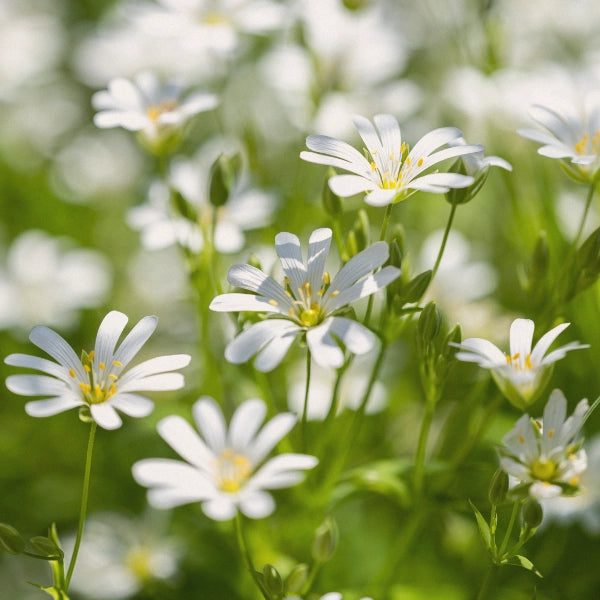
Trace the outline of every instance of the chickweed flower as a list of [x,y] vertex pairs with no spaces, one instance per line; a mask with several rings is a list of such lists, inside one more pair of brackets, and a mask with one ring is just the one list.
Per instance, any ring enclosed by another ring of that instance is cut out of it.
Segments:
[[129,318],[121,312],[111,311],[103,320],[98,330],[94,350],[90,352],[82,352],[81,359],[61,336],[45,326],[37,326],[32,329],[29,339],[34,344],[51,356],[56,362],[40,357],[22,354],[12,354],[6,357],[5,364],[36,370],[44,374],[22,374],[9,376],[6,380],[7,388],[14,393],[26,396],[45,396],[49,398],[28,402],[25,406],[26,413],[34,417],[45,417],[54,415],[76,407],[88,409],[92,419],[104,429],[115,429],[121,427],[122,421],[116,410],[132,417],[144,417],[151,413],[154,406],[151,400],[137,393],[143,391],[164,391],[181,389],[184,384],[183,374],[171,372],[184,367],[190,362],[190,356],[186,354],[162,356],[147,360],[125,372],[127,366],[149,338],[157,326],[158,318],[154,316],[143,317],[116,348],[116,344]]
[[541,131],[534,129],[521,129],[517,132],[524,137],[543,144],[538,150],[539,154],[547,157],[561,159],[566,172],[576,180],[584,182],[591,182],[595,181],[600,171],[600,90],[586,94],[584,111],[580,114],[572,110],[562,114],[546,106],[534,105],[530,112],[531,117],[547,131]]
[[138,132],[141,143],[150,150],[159,153],[170,148],[178,141],[185,123],[194,115],[214,108],[218,102],[217,96],[209,93],[198,92],[183,98],[183,91],[180,85],[173,82],[162,85],[154,73],[146,71],[137,75],[132,82],[123,78],[113,79],[108,85],[108,89],[95,93],[92,99],[93,106],[99,111],[94,117],[94,124],[100,128],[122,127],[128,130]]
[[266,405],[262,400],[254,399],[247,400],[236,409],[228,428],[220,408],[211,397],[203,397],[196,402],[192,409],[194,419],[201,435],[196,432],[186,420],[179,416],[171,416],[159,421],[157,428],[161,436],[186,462],[170,459],[145,459],[133,464],[133,476],[137,482],[149,488],[148,501],[154,508],[166,509],[194,502],[201,502],[204,513],[214,520],[230,520],[240,511],[250,518],[264,518],[275,510],[274,500],[266,490],[288,487],[298,483],[303,477],[302,471],[313,468],[319,461],[313,456],[289,453],[279,455],[265,462],[267,456],[273,448],[294,426],[297,418],[290,413],[279,413],[259,431],[266,414]]
[[563,495],[572,495],[578,491],[580,475],[587,469],[587,459],[585,451],[581,447],[581,440],[575,441],[583,423],[584,417],[589,408],[587,400],[582,400],[578,403],[572,416],[566,418],[567,402],[562,392],[556,388],[551,394],[545,407],[542,420],[534,420],[527,414],[522,415],[513,429],[503,437],[505,446],[500,451],[502,469],[519,480],[519,484],[510,491],[512,496],[530,496],[537,499],[551,498]]
[[351,303],[377,292],[399,276],[400,269],[388,265],[376,273],[371,272],[387,260],[389,252],[387,242],[378,242],[359,253],[347,262],[332,280],[324,269],[332,237],[331,229],[323,228],[314,231],[310,236],[307,259],[303,260],[299,239],[291,233],[283,232],[276,235],[275,244],[285,275],[283,286],[252,265],[235,265],[229,270],[228,281],[233,285],[254,293],[227,293],[215,297],[209,306],[212,310],[222,312],[248,311],[266,313],[272,316],[249,326],[226,347],[225,358],[232,363],[242,363],[256,355],[255,366],[259,371],[270,371],[278,365],[297,336],[304,335],[309,349],[315,361],[325,368],[340,368],[344,361],[344,353],[337,340],[352,354],[364,354],[374,348],[376,337],[368,328],[354,320],[339,314]]
[[569,350],[585,348],[590,346],[576,342],[571,342],[547,353],[550,346],[562,331],[568,327],[569,323],[560,324],[542,336],[532,350],[534,322],[528,319],[518,319],[513,320],[510,329],[510,353],[506,354],[491,342],[480,338],[467,338],[459,344],[453,344],[461,350],[455,354],[457,359],[469,362],[475,362],[484,368],[489,369],[500,390],[509,401],[518,408],[523,410],[537,399],[548,382],[552,372],[554,362],[563,358]]
[[418,190],[435,193],[444,193],[453,188],[466,187],[474,183],[473,177],[456,173],[425,172],[431,167],[447,159],[483,151],[482,145],[469,145],[439,148],[462,136],[458,129],[451,127],[435,129],[419,140],[411,150],[401,138],[400,126],[394,116],[380,113],[374,117],[374,126],[366,117],[354,116],[354,123],[365,145],[365,155],[343,141],[324,135],[309,135],[305,142],[310,151],[301,152],[300,157],[307,161],[343,169],[354,174],[335,175],[329,179],[329,186],[336,195],[346,197],[366,191],[365,202],[375,206],[383,206],[403,200]]

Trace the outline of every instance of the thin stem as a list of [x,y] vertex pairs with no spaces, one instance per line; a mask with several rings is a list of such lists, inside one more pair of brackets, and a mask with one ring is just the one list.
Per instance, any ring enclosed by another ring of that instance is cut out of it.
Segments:
[[497,556],[501,558],[505,551],[508,544],[513,527],[521,505],[521,501],[515,502],[513,508],[509,523],[504,537]]
[[350,364],[352,359],[348,359],[344,364],[338,371],[333,389],[332,394],[331,402],[329,410],[324,421],[324,429],[327,429],[328,426],[337,413],[339,408],[339,394],[341,382],[344,374]]
[[581,221],[576,235],[573,242],[573,248],[576,248],[578,244],[584,229],[585,223],[588,215],[595,189],[594,183],[591,183],[588,192],[585,206]]
[[435,263],[432,272],[432,279],[434,278],[441,262],[446,245],[452,225],[456,211],[458,205],[453,203],[451,206],[451,210],[447,221],[442,240]]
[[306,365],[306,378],[304,399],[302,417],[301,426],[302,446],[305,450],[307,439],[306,441],[307,432],[308,410],[309,391],[310,387],[311,371],[312,359],[310,349],[307,348]]
[[84,476],[82,496],[79,520],[77,534],[72,556],[67,573],[65,581],[65,591],[68,591],[69,584],[74,570],[81,542],[84,525],[86,516],[88,499],[92,459],[95,435],[97,426],[96,422],[92,422],[88,441]]
[[492,563],[489,568],[483,581],[479,592],[476,600],[483,600],[486,598],[490,585],[495,574],[499,566],[493,563]]
[[260,591],[265,600],[270,600],[263,587],[259,579],[250,554],[247,547],[242,529],[242,518],[239,512],[237,513],[235,519],[235,526],[237,542],[246,567]]
[[418,497],[422,494],[424,475],[424,466],[429,433],[433,418],[435,406],[435,402],[427,400],[419,434],[417,449],[415,457],[414,474],[414,482],[415,496]]
[[386,208],[382,222],[382,226],[381,227],[379,241],[383,241],[385,238],[390,220],[393,204],[388,204]]

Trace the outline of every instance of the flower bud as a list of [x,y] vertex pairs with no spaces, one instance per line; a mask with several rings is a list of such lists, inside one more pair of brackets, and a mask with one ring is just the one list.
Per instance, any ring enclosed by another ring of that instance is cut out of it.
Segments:
[[241,158],[238,153],[230,157],[222,153],[213,164],[210,171],[209,182],[209,199],[211,204],[216,207],[223,206],[227,201],[231,192],[234,187],[239,175],[241,168]]
[[263,583],[270,596],[274,598],[281,598],[283,595],[283,583],[280,575],[276,569],[271,564],[265,564],[263,568],[262,575]]
[[433,274],[431,270],[427,270],[414,277],[406,286],[404,293],[405,301],[408,303],[413,303],[418,301],[423,295],[427,289],[431,281]]
[[294,567],[285,580],[285,590],[286,594],[299,594],[301,593],[309,578],[309,566],[305,563],[300,563]]
[[535,529],[542,523],[543,517],[543,510],[541,504],[536,500],[532,498],[529,498],[522,507],[521,516],[524,527],[528,529]]
[[64,558],[64,553],[62,550],[54,541],[47,537],[41,536],[36,536],[30,539],[30,543],[35,552],[49,560],[58,560]]
[[509,486],[509,480],[508,475],[503,469],[498,469],[495,473],[491,481],[488,492],[488,497],[491,504],[496,505],[502,504],[506,498]]
[[339,537],[339,533],[337,525],[333,518],[327,517],[321,525],[317,528],[312,546],[312,557],[318,562],[323,563],[328,561],[331,557],[336,549]]
[[440,331],[441,323],[441,315],[434,301],[430,301],[423,309],[419,318],[417,326],[417,334],[426,345],[433,341]]
[[358,216],[353,226],[353,230],[355,235],[357,251],[359,252],[367,248],[370,242],[370,228],[369,219],[367,213],[363,208],[358,211]]

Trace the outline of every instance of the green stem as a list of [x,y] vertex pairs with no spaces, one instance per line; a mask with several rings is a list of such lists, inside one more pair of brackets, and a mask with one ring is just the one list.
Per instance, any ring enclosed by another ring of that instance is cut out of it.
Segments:
[[388,204],[386,208],[382,222],[382,226],[381,227],[379,240],[381,241],[385,240],[386,232],[387,234],[387,229],[389,225],[393,204]]
[[446,245],[453,222],[454,218],[456,212],[457,204],[452,204],[450,213],[447,221],[442,240],[438,253],[434,266],[432,270],[432,279],[434,278],[441,262]]
[[338,411],[339,407],[339,392],[342,379],[345,372],[351,362],[351,358],[344,363],[344,364],[338,371],[332,394],[331,404],[328,412],[324,421],[324,429],[327,430],[329,424],[335,417]]
[[344,247],[343,236],[342,236],[340,223],[338,219],[334,218],[332,222],[332,229],[333,235],[338,251],[339,255],[343,262],[347,262],[348,258]]
[[497,556],[500,560],[504,553],[508,544],[513,527],[518,514],[522,502],[518,501],[514,503],[512,512],[508,526]]
[[86,516],[88,499],[92,459],[95,435],[97,424],[96,422],[92,422],[88,441],[84,476],[82,496],[78,528],[73,552],[65,580],[65,592],[68,591],[69,584],[74,570],[81,542],[84,525]]
[[308,405],[312,362],[310,349],[307,348],[306,363],[306,378],[304,399],[302,416],[301,427],[302,447],[306,450],[307,442],[307,432],[308,410]]
[[259,579],[250,554],[247,547],[242,529],[242,517],[238,511],[235,518],[235,526],[237,542],[246,567],[260,591],[265,600],[270,600],[269,596],[266,593]]
[[594,183],[590,184],[590,185],[586,199],[586,202],[579,228],[573,242],[573,248],[575,249],[578,244],[584,229],[585,223],[588,215],[595,189]]
[[435,406],[435,402],[428,399],[425,406],[425,410],[421,424],[415,458],[414,473],[414,483],[415,497],[420,497],[423,489],[424,473],[424,468],[427,444],[429,434],[433,418]]
[[499,566],[495,564],[491,564],[482,583],[480,590],[477,597],[477,600],[484,600],[486,597],[491,584],[493,578]]

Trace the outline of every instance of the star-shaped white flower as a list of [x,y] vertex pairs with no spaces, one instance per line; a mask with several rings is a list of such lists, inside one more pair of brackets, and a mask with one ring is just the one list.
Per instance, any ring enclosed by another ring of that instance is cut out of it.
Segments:
[[211,397],[203,397],[196,402],[191,410],[201,435],[181,416],[171,416],[161,420],[157,427],[160,435],[186,462],[170,459],[144,459],[134,464],[132,471],[136,481],[149,489],[148,500],[153,507],[164,509],[201,501],[203,513],[215,520],[230,520],[240,511],[250,518],[264,518],[275,510],[275,502],[267,490],[289,487],[301,481],[304,471],[315,467],[318,461],[314,456],[291,453],[282,454],[265,461],[272,449],[294,426],[297,418],[290,413],[279,413],[261,428],[267,410],[264,401],[257,399],[247,400],[236,409],[228,428],[220,408]]
[[299,239],[294,235],[283,231],[275,237],[276,248],[285,274],[284,287],[252,265],[234,265],[229,271],[228,280],[232,285],[254,293],[227,293],[215,297],[209,306],[212,310],[222,312],[247,311],[269,313],[273,318],[268,318],[251,325],[229,343],[225,351],[225,358],[232,363],[242,363],[256,355],[254,366],[261,371],[270,371],[278,365],[297,336],[305,333],[308,347],[315,361],[325,368],[340,368],[344,361],[344,353],[337,340],[352,354],[364,354],[374,348],[376,337],[369,329],[355,320],[339,315],[340,311],[353,302],[377,292],[399,276],[401,271],[392,265],[372,273],[388,259],[389,251],[387,243],[378,242],[359,253],[347,262],[333,279],[324,270],[332,236],[330,228],[314,230],[310,237],[307,258],[304,262]]
[[538,150],[538,154],[552,158],[563,159],[563,164],[567,172],[575,179],[586,182],[594,181],[600,171],[600,91],[589,92],[585,97],[585,107],[581,114],[571,109],[562,114],[546,106],[534,105],[530,111],[530,116],[547,131],[542,131],[534,129],[521,129],[517,132],[524,137],[543,144]]
[[551,394],[545,407],[542,420],[533,420],[527,413],[519,419],[512,430],[503,437],[505,447],[500,450],[502,469],[519,480],[519,484],[513,489],[512,494],[527,493],[536,499],[549,498],[576,493],[579,485],[579,477],[587,469],[587,459],[585,450],[581,449],[581,441],[575,441],[589,407],[587,400],[580,400],[572,416],[566,418],[567,402],[562,392],[556,388]]
[[184,384],[183,374],[171,372],[189,365],[191,356],[185,354],[162,356],[147,360],[125,372],[127,366],[156,329],[158,319],[154,316],[143,317],[116,348],[116,346],[128,320],[127,316],[117,311],[111,311],[103,320],[98,331],[94,350],[79,357],[61,336],[45,326],[36,326],[31,330],[30,341],[51,356],[56,362],[40,357],[22,354],[12,354],[6,357],[5,364],[36,370],[44,374],[22,374],[9,376],[6,380],[7,388],[14,393],[26,396],[46,396],[46,399],[31,401],[25,405],[26,412],[32,417],[46,417],[77,407],[87,407],[96,423],[106,429],[116,429],[123,423],[116,410],[133,417],[145,417],[153,411],[153,401],[137,393],[144,391],[163,391],[181,389]]
[[174,82],[163,85],[154,72],[146,71],[137,75],[132,81],[122,78],[113,79],[108,85],[108,89],[96,92],[92,98],[93,106],[99,111],[94,117],[94,124],[100,128],[122,127],[128,130],[139,132],[143,140],[150,148],[157,150],[165,142],[180,131],[184,124],[194,115],[214,108],[218,103],[217,97],[213,94],[202,92],[193,93],[184,98],[182,86]]
[[542,336],[532,350],[532,344],[534,328],[534,322],[528,319],[514,319],[510,329],[510,353],[506,354],[491,342],[480,338],[467,338],[459,344],[453,344],[461,350],[455,356],[460,360],[476,363],[483,368],[490,369],[493,377],[502,392],[510,402],[520,409],[524,409],[537,399],[546,385],[551,375],[554,362],[563,358],[569,350],[585,348],[590,346],[576,342],[571,342],[548,353],[548,349],[560,333],[569,326],[569,323],[560,324]]
[[402,201],[417,190],[435,193],[444,193],[453,188],[467,187],[474,182],[473,177],[455,173],[426,172],[433,166],[447,159],[484,151],[481,145],[462,145],[438,149],[461,137],[461,132],[453,127],[438,128],[428,133],[411,149],[402,141],[400,128],[395,116],[380,113],[374,117],[375,128],[369,120],[359,115],[354,117],[354,123],[364,143],[368,158],[347,143],[325,135],[311,135],[307,137],[306,144],[310,151],[301,152],[300,157],[306,161],[327,165],[349,171],[354,174],[335,175],[329,179],[329,186],[336,195],[346,197],[366,191],[365,202],[375,206],[382,206]]

